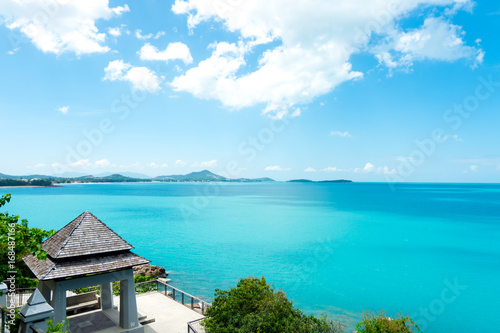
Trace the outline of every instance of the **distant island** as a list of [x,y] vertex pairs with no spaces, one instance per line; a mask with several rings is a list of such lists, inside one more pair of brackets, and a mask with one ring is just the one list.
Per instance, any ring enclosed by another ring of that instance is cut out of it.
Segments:
[[[118,174],[87,175],[72,177],[65,175],[50,176],[37,174],[21,176],[13,176],[0,173],[0,187],[25,186],[56,186],[57,184],[80,183],[119,183],[128,182],[132,183],[143,182],[235,182],[244,183],[267,182],[274,182],[275,180],[267,177],[257,178],[239,178],[233,179],[218,175],[207,170],[196,172],[192,172],[185,175],[172,175],[158,176],[153,178],[140,174],[127,173],[129,176]],[[326,180],[316,181],[305,179],[294,179],[287,182],[302,183],[352,183],[352,181],[343,179],[337,180]]]
[[293,179],[295,180],[290,180],[286,182],[304,183],[353,183],[353,181],[351,180],[340,179],[338,180],[327,180],[315,181],[307,179]]
[[231,179],[213,173],[207,170],[198,172],[194,172],[184,175],[176,175],[160,176],[151,178],[144,175],[144,178],[130,177],[119,174],[114,174],[103,176],[96,176],[90,175],[75,177],[52,176],[42,175],[13,176],[0,173],[0,187],[11,186],[52,186],[56,184],[75,183],[107,183],[130,182],[243,182],[247,183],[254,182],[274,182],[274,180],[266,177],[260,178],[243,178]]

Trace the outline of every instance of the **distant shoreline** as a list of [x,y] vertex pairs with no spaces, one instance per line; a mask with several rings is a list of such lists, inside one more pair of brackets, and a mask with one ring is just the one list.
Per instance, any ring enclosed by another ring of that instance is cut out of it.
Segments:
[[7,188],[45,188],[58,187],[62,187],[59,185],[55,185],[43,186],[25,185],[20,185],[14,186],[16,185],[2,186],[0,184],[0,188],[2,189]]

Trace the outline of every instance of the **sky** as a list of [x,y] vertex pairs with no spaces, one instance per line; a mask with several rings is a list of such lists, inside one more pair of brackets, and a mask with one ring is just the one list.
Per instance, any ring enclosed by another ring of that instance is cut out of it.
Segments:
[[93,0],[1,0],[0,5],[0,173],[16,175],[37,174],[91,174],[133,172],[151,176],[181,174],[206,169],[231,178],[268,177],[278,180],[303,178],[387,182],[499,182],[500,178],[500,36],[500,5],[497,1],[443,0],[294,0],[253,1],[233,0],[119,1]]

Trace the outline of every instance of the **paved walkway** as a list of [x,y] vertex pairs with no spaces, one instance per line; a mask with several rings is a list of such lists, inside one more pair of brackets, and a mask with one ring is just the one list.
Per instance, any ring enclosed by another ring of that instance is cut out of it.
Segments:
[[[157,292],[151,292],[137,295],[137,301],[138,311],[141,316],[147,316],[146,320],[155,318],[155,322],[144,325],[145,333],[187,333],[187,322],[202,318],[204,317],[197,312]],[[106,315],[112,319],[115,323],[119,323],[119,312],[112,309],[105,311]],[[121,328],[117,326],[98,331],[100,333],[116,333],[121,332]],[[119,307],[119,297],[114,297],[114,304]]]

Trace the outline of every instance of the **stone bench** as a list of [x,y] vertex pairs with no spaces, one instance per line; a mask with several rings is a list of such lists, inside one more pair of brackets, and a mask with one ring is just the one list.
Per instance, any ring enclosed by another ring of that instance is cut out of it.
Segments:
[[86,309],[100,309],[100,299],[97,294],[97,291],[94,291],[70,296],[66,298],[66,312],[73,312],[75,315],[79,310]]

